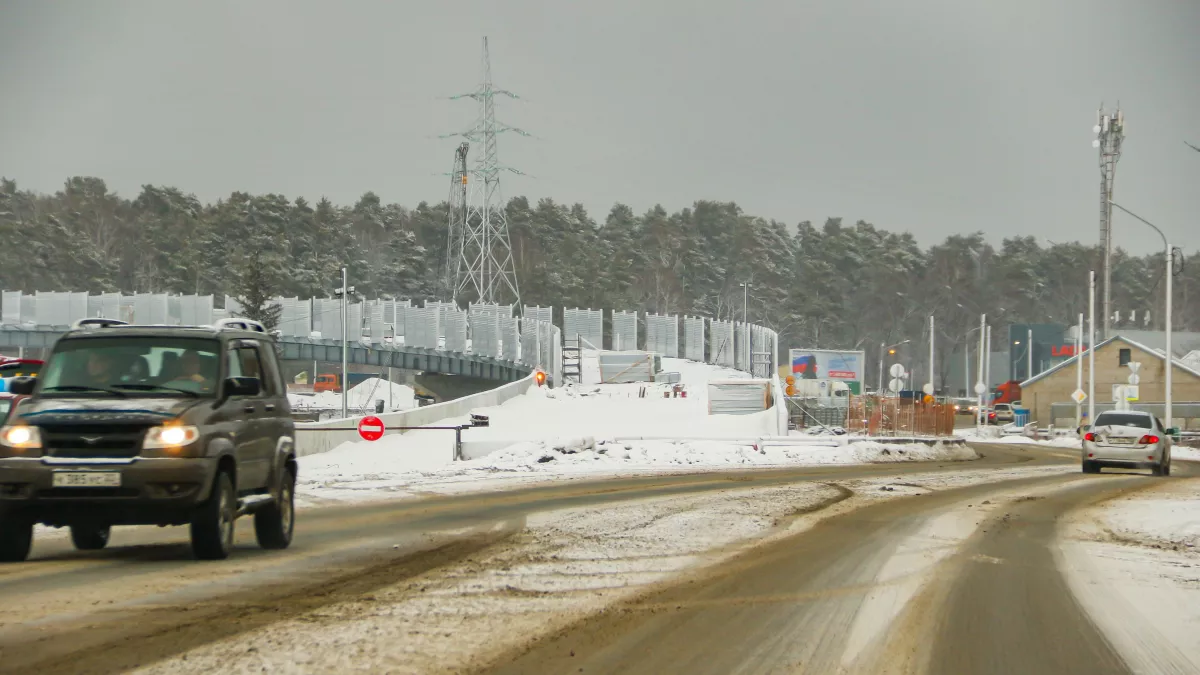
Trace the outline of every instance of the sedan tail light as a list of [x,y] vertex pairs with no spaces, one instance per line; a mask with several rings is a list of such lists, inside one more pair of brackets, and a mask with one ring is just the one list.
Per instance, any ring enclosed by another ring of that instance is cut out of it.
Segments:
[[1157,444],[1161,439],[1156,435],[1148,434],[1141,437],[1138,444],[1146,445]]
[[1084,435],[1084,440],[1090,442],[1094,442],[1096,438],[1094,433],[1090,432],[1089,432]]

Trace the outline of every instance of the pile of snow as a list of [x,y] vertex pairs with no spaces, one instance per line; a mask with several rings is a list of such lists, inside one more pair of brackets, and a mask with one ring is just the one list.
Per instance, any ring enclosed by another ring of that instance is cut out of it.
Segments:
[[992,427],[984,427],[981,432],[973,428],[956,429],[956,434],[964,439],[969,443],[973,442],[999,444],[1035,445],[1046,447],[1074,449],[1081,449],[1081,439],[1073,433],[1068,435],[1056,436],[1046,439],[1033,438],[1020,434],[1003,434],[1000,428]]
[[[425,462],[425,467],[413,465],[420,454],[364,443],[346,444],[329,453],[300,458],[300,490],[319,497],[346,498],[380,497],[408,491],[428,491],[440,483],[477,483],[488,478],[534,478],[601,477],[637,474],[741,468],[936,461],[965,461],[979,458],[971,448],[961,445],[892,444],[859,440],[845,444],[749,444],[699,440],[683,441],[657,440],[629,441],[598,440],[590,436],[563,437],[515,443],[480,459],[455,462]],[[453,435],[439,439],[427,437],[420,442],[431,445],[443,459],[451,456]]]
[[[373,410],[375,401],[382,399],[387,407],[389,400],[389,386],[391,390],[391,410],[402,410],[414,407],[414,390],[406,385],[391,383],[381,378],[371,377],[349,389],[347,396],[348,407],[355,410],[367,409]],[[293,409],[340,409],[342,402],[342,393],[326,391],[310,395],[288,393],[289,403]]]

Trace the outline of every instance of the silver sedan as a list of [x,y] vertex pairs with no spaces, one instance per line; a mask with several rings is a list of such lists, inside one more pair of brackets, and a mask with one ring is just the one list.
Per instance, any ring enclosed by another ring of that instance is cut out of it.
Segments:
[[1171,436],[1159,420],[1149,413],[1140,411],[1113,411],[1101,413],[1084,436],[1082,446],[1082,472],[1087,473],[1098,473],[1102,467],[1137,469],[1150,469],[1154,476],[1170,476],[1171,458]]

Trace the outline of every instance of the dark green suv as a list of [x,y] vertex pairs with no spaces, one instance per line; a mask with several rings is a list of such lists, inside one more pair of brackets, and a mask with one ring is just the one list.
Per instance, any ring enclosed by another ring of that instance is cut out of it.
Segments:
[[232,548],[235,519],[253,513],[258,543],[264,548],[285,549],[293,537],[296,469],[293,423],[273,339],[258,322],[228,318],[206,327],[143,326],[102,319],[81,320],[57,341],[38,378],[13,378],[9,392],[30,395],[17,405],[0,431],[0,561],[22,561],[29,555],[34,524],[69,528],[73,544],[83,550],[104,548],[113,525],[189,525],[194,554],[200,559],[224,559]]

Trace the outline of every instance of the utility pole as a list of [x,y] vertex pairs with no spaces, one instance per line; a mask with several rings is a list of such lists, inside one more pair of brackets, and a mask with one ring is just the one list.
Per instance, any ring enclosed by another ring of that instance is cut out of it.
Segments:
[[753,356],[751,340],[751,335],[748,322],[748,293],[749,283],[741,283],[744,291],[743,326],[745,332],[748,358],[747,367],[751,372],[752,377],[754,375],[752,366]]
[[1092,269],[1089,276],[1089,321],[1088,368],[1089,372],[1088,383],[1088,422],[1089,426],[1094,424],[1095,416],[1095,358],[1096,336],[1095,313],[1096,297],[1096,273]]
[[1103,339],[1110,337],[1112,315],[1111,262],[1113,248],[1112,237],[1112,208],[1111,203],[1116,165],[1120,158],[1124,137],[1125,120],[1118,104],[1115,112],[1106,112],[1102,106],[1097,112],[1096,123],[1093,128],[1096,138],[1093,142],[1093,147],[1098,149],[1101,178],[1100,213],[1100,236],[1103,285]]
[[348,300],[349,293],[348,284],[348,272],[347,267],[342,267],[343,284],[341,288],[342,302],[342,361],[341,376],[342,404],[341,417],[344,419],[348,417]]
[[[1083,313],[1079,313],[1076,335],[1075,346],[1075,355],[1077,363],[1076,374],[1077,387],[1075,391],[1082,391],[1083,357],[1082,348],[1084,324],[1084,317]],[[1076,401],[1075,429],[1078,429],[1081,424],[1082,409],[1080,401]]]
[[935,356],[935,319],[933,315],[930,315],[929,320],[930,337],[929,352],[929,382],[930,388],[929,395],[933,395],[936,391],[934,362]]
[[975,388],[977,403],[976,419],[977,423],[977,430],[982,428],[984,418],[983,397],[986,387],[984,383],[985,355],[986,344],[985,343],[986,319],[986,314],[981,314],[979,330],[979,339],[980,341],[978,355],[978,378]]
[[[497,136],[508,131],[528,138],[529,133],[516,127],[497,122],[495,114],[495,98],[502,95],[517,100],[515,93],[493,87],[488,40],[483,37],[483,83],[474,92],[453,96],[452,100],[471,98],[480,104],[480,119],[476,126],[465,132],[443,135],[442,138],[458,136],[483,145],[483,151],[474,169],[469,172],[474,177],[459,234],[459,243],[454,244],[448,254],[461,256],[461,261],[449,266],[457,270],[450,299],[455,302],[465,299],[485,304],[504,304],[508,301],[520,308],[520,297],[504,203],[500,188],[500,173],[505,172],[523,175],[519,170],[499,164],[497,148]],[[456,172],[460,158],[465,168],[465,148],[460,145],[461,157],[456,155]],[[460,184],[468,179],[466,173],[461,173]]]
[[1032,328],[1028,328],[1027,333],[1027,363],[1026,380],[1030,379],[1034,376],[1033,369],[1033,332]]

